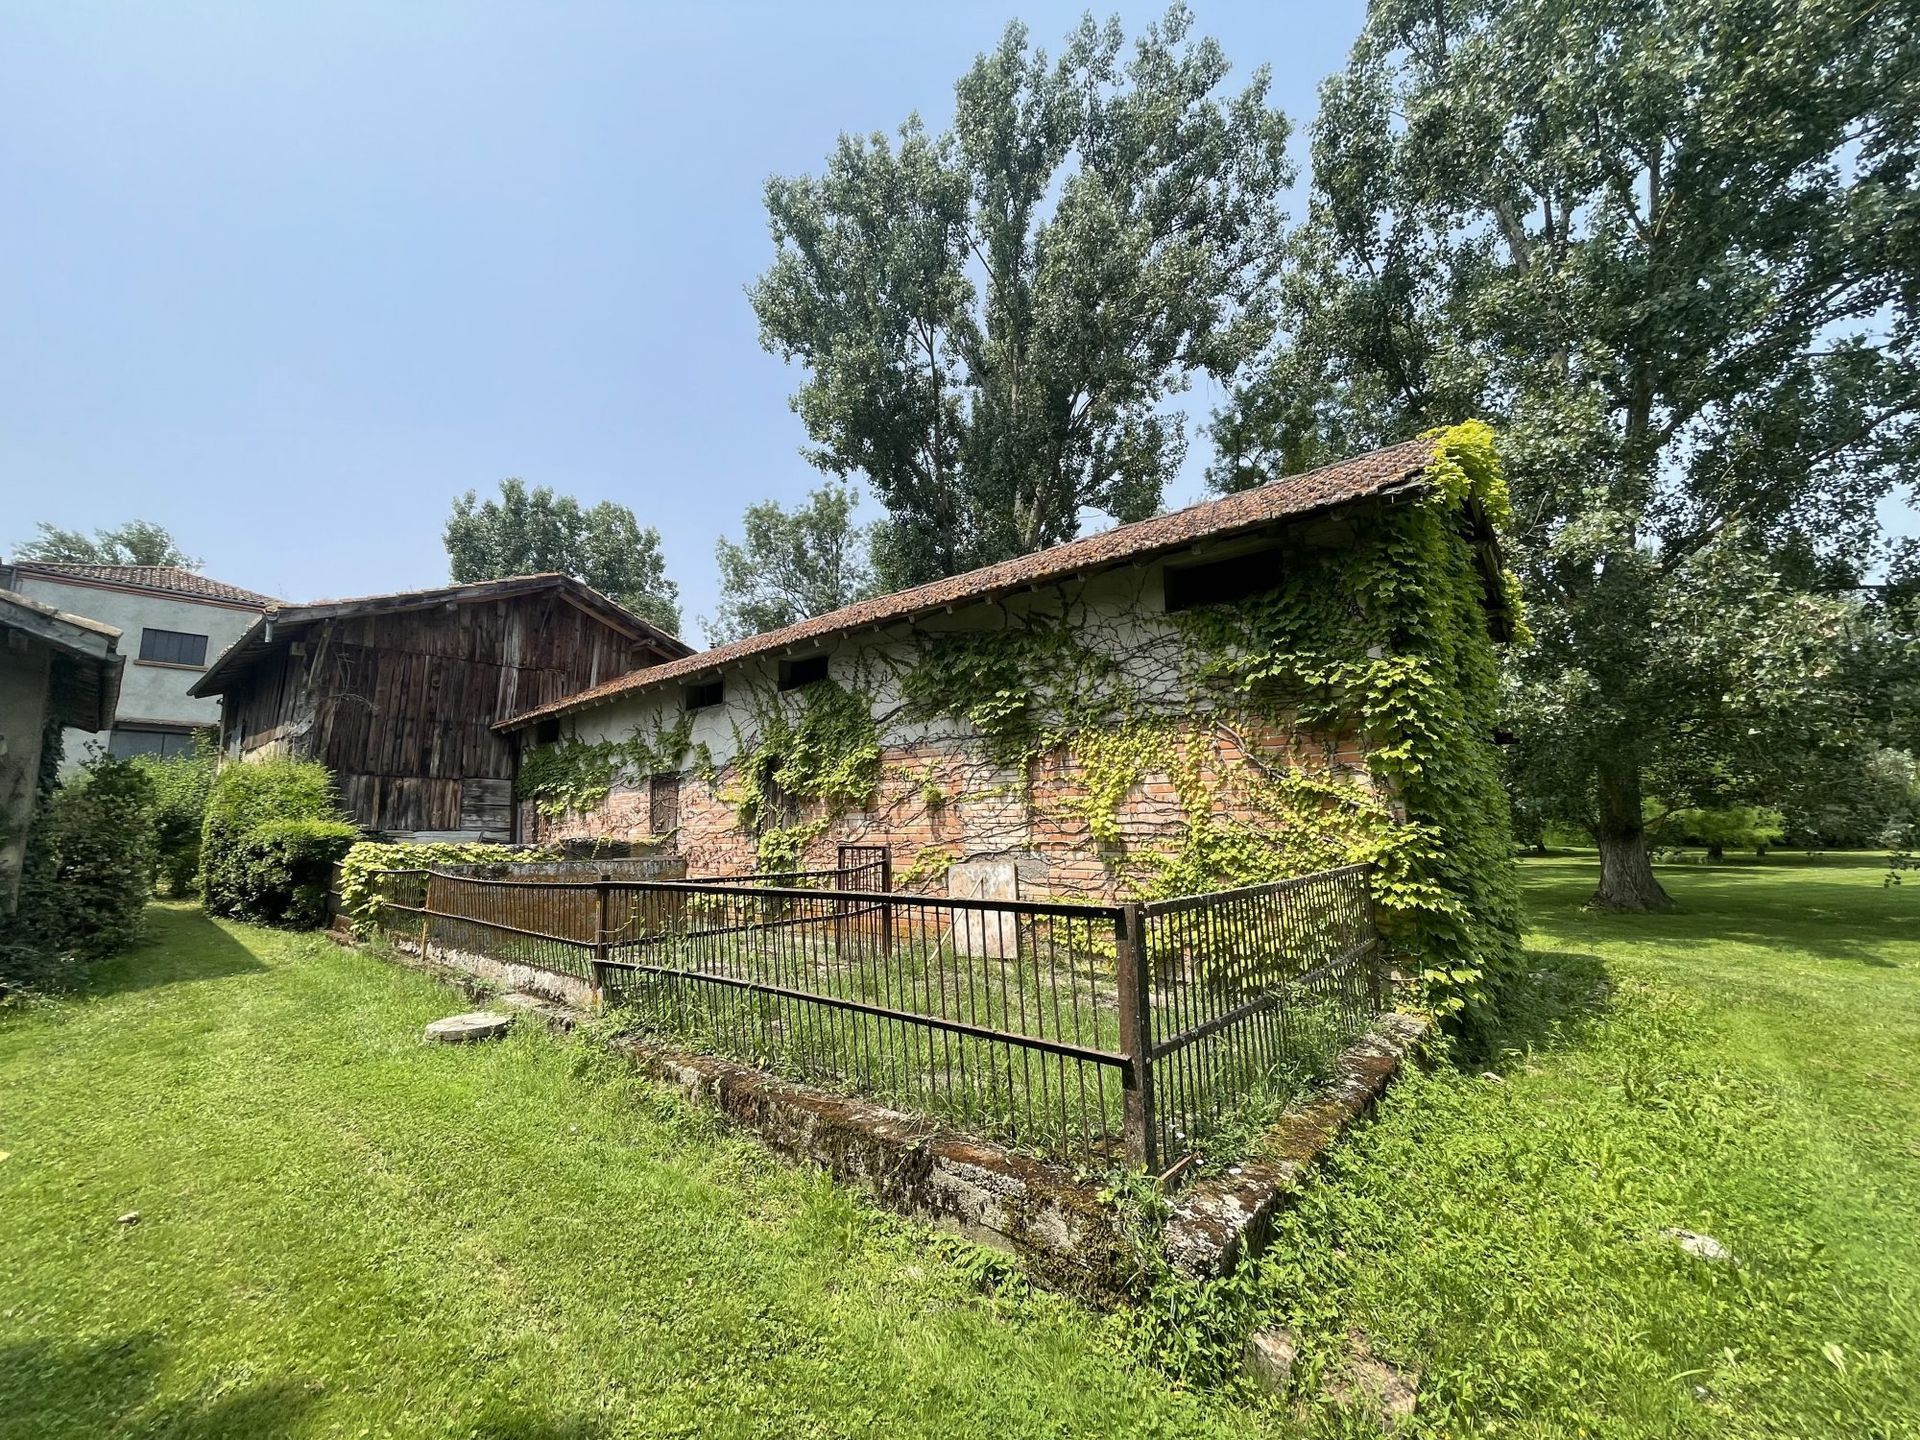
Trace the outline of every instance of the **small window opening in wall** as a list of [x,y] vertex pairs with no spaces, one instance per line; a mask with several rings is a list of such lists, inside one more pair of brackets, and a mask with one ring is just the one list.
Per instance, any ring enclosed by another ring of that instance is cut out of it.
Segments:
[[779,668],[778,689],[782,691],[795,690],[828,679],[828,657],[823,654],[790,661],[782,661]]
[[534,743],[541,745],[555,745],[560,740],[561,724],[559,717],[552,717],[537,722],[533,734]]
[[724,702],[724,683],[721,679],[708,682],[688,685],[684,689],[684,709],[691,711],[718,706]]
[[1203,564],[1178,567],[1170,566],[1164,572],[1166,611],[1172,613],[1209,605],[1230,603],[1268,592],[1278,587],[1285,578],[1278,547],[1268,548]]
[[139,659],[145,661],[191,666],[205,666],[208,639],[206,635],[151,628],[142,628]]

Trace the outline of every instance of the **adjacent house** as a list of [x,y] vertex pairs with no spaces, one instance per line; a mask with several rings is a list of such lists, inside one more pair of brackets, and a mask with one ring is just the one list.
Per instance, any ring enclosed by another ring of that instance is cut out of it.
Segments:
[[273,598],[209,578],[180,567],[21,561],[0,569],[0,584],[59,610],[101,621],[124,635],[126,666],[118,707],[92,729],[74,729],[65,738],[62,773],[70,773],[85,761],[90,742],[119,755],[170,755],[190,750],[196,734],[211,732],[219,720],[218,702],[190,695],[190,688],[212,659],[245,632]]
[[111,725],[122,679],[123,660],[117,649],[121,631],[98,621],[64,612],[31,597],[0,588],[0,915],[14,912],[28,832],[39,793],[44,745],[54,727],[65,726],[85,733],[100,732]]
[[1516,623],[1496,534],[1505,499],[1483,426],[1381,451],[647,668],[513,712],[499,729],[523,741],[521,838],[651,838],[681,853],[694,875],[826,869],[841,845],[886,846],[899,885],[996,896],[1154,896],[1245,883],[1377,855],[1409,817],[1441,869],[1440,846],[1504,847],[1505,803],[1493,778],[1494,650]]
[[349,817],[368,830],[399,838],[514,839],[512,795],[517,747],[492,727],[501,719],[688,654],[691,648],[574,578],[544,574],[354,599],[268,606],[192,685],[191,693],[218,709],[224,754],[239,761],[283,754],[322,761],[333,772]]

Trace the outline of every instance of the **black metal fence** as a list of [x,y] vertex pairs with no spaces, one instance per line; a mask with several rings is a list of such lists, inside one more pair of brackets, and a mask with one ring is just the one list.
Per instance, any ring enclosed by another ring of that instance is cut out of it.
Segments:
[[[1124,1161],[1156,1170],[1206,1146],[1211,1137],[1310,1075],[1382,1007],[1380,968],[1367,869],[1358,866],[1266,885],[1143,905],[927,897],[893,892],[885,852],[844,849],[835,871],[683,880],[511,881],[424,871],[380,872],[373,923],[428,949],[456,950],[575,977],[648,1030],[779,1073],[848,1087],[1056,1158],[1089,1165]],[[845,884],[852,875],[875,877],[872,890]]]

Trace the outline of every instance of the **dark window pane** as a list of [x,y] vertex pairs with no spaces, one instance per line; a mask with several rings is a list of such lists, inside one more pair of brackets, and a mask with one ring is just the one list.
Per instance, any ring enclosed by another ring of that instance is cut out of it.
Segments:
[[116,728],[110,733],[109,752],[116,757],[126,758],[142,755],[163,755],[165,743],[170,737],[166,732]]
[[1271,591],[1282,583],[1281,552],[1277,549],[1269,549],[1205,564],[1180,567],[1169,566],[1165,572],[1165,607],[1168,612],[1177,612],[1208,605],[1230,603]]
[[142,630],[139,659],[169,663],[200,666],[205,664],[208,637],[204,635],[149,628]]
[[797,660],[780,662],[777,688],[783,691],[793,690],[828,679],[828,658],[824,654]]
[[716,680],[708,683],[687,685],[684,690],[685,709],[689,711],[719,705],[724,701],[724,682]]

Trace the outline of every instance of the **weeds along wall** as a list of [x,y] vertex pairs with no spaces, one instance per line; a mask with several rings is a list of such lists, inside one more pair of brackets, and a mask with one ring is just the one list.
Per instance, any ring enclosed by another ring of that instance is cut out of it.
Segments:
[[1425,494],[1354,507],[1286,530],[1274,590],[1241,601],[1167,613],[1165,565],[1146,563],[825,642],[826,679],[783,690],[781,657],[744,662],[725,671],[722,702],[691,710],[682,685],[638,692],[568,718],[560,742],[527,750],[519,777],[524,838],[670,838],[694,875],[831,866],[839,843],[888,845],[901,887],[940,892],[956,861],[1004,861],[1025,897],[1151,898],[1253,883],[1360,860],[1377,861],[1383,928],[1417,970],[1429,1004],[1466,1021],[1490,996],[1515,953],[1517,921],[1507,806],[1492,741],[1498,690],[1486,585],[1463,517],[1503,522],[1507,505],[1489,430],[1469,424],[1439,436]]

